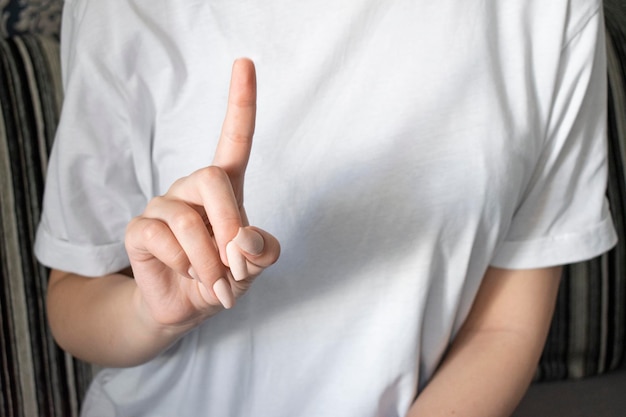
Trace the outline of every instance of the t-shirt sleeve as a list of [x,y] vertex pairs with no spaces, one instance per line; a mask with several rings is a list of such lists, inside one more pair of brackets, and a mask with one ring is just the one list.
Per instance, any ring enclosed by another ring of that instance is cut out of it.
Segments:
[[567,264],[592,258],[610,249],[617,241],[606,197],[607,167],[606,115],[607,97],[604,27],[601,7],[596,13],[587,18],[566,41],[562,50],[545,136],[545,147],[504,239],[499,245],[491,262],[493,266],[513,269],[536,268]]
[[122,65],[115,49],[109,46],[117,35],[104,26],[108,20],[99,18],[94,11],[89,10],[88,1],[70,0],[65,2],[61,43],[62,51],[61,55],[65,95],[62,112],[48,167],[42,217],[37,231],[35,252],[41,263],[50,267],[90,276],[97,276],[123,269],[129,263],[124,247],[124,231],[129,220],[141,212],[146,202],[146,191],[150,180],[137,174],[142,169],[133,150],[132,137],[147,136],[146,127],[142,125],[137,106],[131,105],[132,80],[124,80],[124,69],[113,67]]

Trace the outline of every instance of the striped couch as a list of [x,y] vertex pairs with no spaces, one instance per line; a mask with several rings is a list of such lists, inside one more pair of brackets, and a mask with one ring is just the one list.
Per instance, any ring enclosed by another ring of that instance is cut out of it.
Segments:
[[0,416],[14,417],[57,416],[77,416],[79,402],[91,377],[91,367],[77,361],[60,350],[53,341],[47,327],[44,304],[44,296],[47,283],[47,270],[36,262],[32,252],[33,239],[39,216],[48,154],[51,146],[62,100],[59,67],[59,45],[55,39],[33,35],[21,35],[0,41],[0,258],[0,304],[2,348],[0,359]]
[[[48,28],[42,33],[36,34],[4,30],[5,38],[0,40],[0,333],[2,347],[0,358],[0,416],[12,417],[55,416],[69,417],[78,415],[79,405],[93,373],[92,367],[71,357],[56,346],[47,328],[44,297],[47,283],[47,271],[33,258],[32,245],[40,210],[48,154],[52,143],[62,100],[60,80],[57,31]],[[620,238],[618,246],[607,254],[592,260],[566,267],[553,323],[536,376],[536,381],[581,378],[602,374],[618,368],[623,359],[626,340],[626,227],[624,220],[626,209],[626,100],[625,96],[626,52],[626,0],[606,0],[609,68],[610,182],[608,192]],[[34,2],[54,16],[54,0]],[[23,0],[10,0],[24,11]],[[5,16],[3,22],[19,21]],[[7,4],[7,0],[0,0],[0,8]],[[30,27],[22,22],[22,28]]]

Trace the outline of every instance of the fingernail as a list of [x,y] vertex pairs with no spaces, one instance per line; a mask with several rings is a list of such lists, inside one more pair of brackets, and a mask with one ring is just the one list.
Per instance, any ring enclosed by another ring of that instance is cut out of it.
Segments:
[[199,280],[199,277],[195,271],[195,270],[191,265],[188,270],[188,274],[191,278],[195,280]]
[[230,309],[234,304],[234,297],[231,289],[229,284],[225,278],[220,278],[214,283],[213,288],[215,295],[220,302],[226,309]]
[[240,228],[238,233],[232,241],[238,245],[242,250],[248,253],[253,255],[257,255],[261,254],[264,248],[264,240],[262,236],[257,232],[249,228]]
[[233,277],[236,281],[240,281],[247,278],[249,274],[247,266],[247,261],[245,257],[238,248],[237,244],[233,240],[227,244],[226,248],[226,252],[229,265]]

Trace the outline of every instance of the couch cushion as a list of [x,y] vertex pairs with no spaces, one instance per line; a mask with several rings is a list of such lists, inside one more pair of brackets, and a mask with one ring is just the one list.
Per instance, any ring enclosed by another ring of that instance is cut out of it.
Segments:
[[62,10],[63,0],[0,0],[0,35],[7,37],[22,34],[37,34],[55,37],[59,35]]
[[55,345],[48,330],[44,305],[48,271],[37,263],[32,250],[35,232],[39,218],[47,159],[59,115],[61,100],[58,41],[52,39],[25,35],[0,41],[0,295],[0,309],[3,350],[0,359],[0,416],[77,416],[78,402],[91,376],[88,367],[73,360]]

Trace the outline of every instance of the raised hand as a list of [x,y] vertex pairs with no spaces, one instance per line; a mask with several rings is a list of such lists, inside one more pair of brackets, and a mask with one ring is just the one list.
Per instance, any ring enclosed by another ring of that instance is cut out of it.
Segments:
[[126,247],[143,305],[153,320],[162,325],[194,325],[217,312],[222,307],[231,308],[261,271],[275,262],[280,254],[280,245],[272,235],[258,228],[249,226],[243,203],[245,172],[251,150],[256,114],[256,81],[254,65],[249,59],[238,59],[233,66],[226,116],[212,164],[176,181],[165,195],[151,199],[143,214],[130,221],[126,235]]

